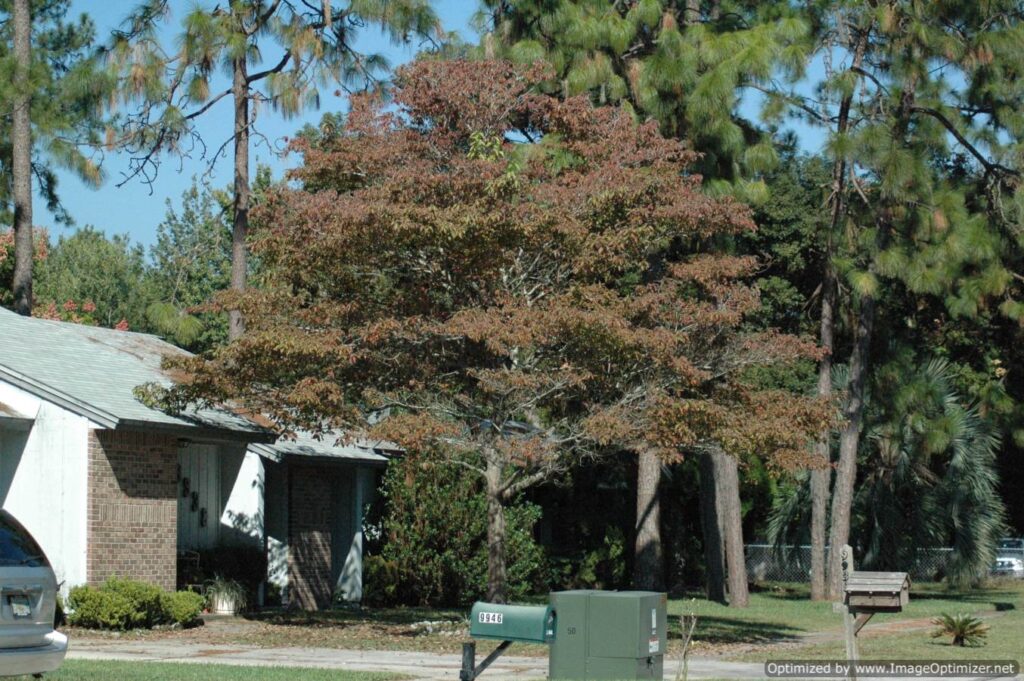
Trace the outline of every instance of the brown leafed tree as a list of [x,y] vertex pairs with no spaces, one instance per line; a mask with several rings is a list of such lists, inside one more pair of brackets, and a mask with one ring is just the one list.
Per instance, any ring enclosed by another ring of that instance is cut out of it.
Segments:
[[695,155],[679,141],[664,139],[654,124],[638,125],[620,110],[538,94],[536,86],[547,75],[542,67],[516,67],[504,62],[418,62],[399,71],[392,102],[358,98],[341,131],[315,144],[297,143],[305,158],[289,186],[276,187],[256,215],[261,227],[253,246],[267,272],[267,287],[224,302],[241,307],[248,333],[214,354],[183,365],[192,376],[174,399],[235,400],[275,418],[283,427],[334,428],[390,439],[411,450],[441,449],[453,463],[481,479],[488,498],[488,597],[505,599],[504,507],[516,494],[565,470],[576,457],[610,447],[646,451],[665,461],[715,441],[730,454],[769,454],[779,463],[803,458],[807,438],[820,430],[825,413],[811,400],[756,391],[742,385],[743,371],[754,365],[816,353],[813,345],[775,334],[745,335],[740,329],[745,314],[757,308],[757,292],[745,282],[754,260],[713,254],[713,241],[753,227],[746,207],[701,193],[700,178],[686,172]]

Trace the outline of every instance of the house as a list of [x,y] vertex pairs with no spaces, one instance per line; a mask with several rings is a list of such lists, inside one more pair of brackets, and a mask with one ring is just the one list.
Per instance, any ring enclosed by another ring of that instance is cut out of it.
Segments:
[[14,514],[37,538],[66,589],[79,584],[97,584],[114,575],[147,581],[171,590],[176,587],[177,560],[188,552],[223,547],[253,547],[266,553],[269,565],[266,583],[280,588],[284,601],[307,610],[327,606],[336,594],[352,602],[362,597],[362,526],[364,506],[373,498],[378,475],[390,450],[373,443],[340,444],[337,438],[316,439],[305,432],[290,440],[279,440],[273,432],[229,410],[205,409],[172,416],[137,400],[135,387],[148,383],[172,384],[160,365],[164,356],[186,353],[154,336],[25,317],[0,309],[0,506]]

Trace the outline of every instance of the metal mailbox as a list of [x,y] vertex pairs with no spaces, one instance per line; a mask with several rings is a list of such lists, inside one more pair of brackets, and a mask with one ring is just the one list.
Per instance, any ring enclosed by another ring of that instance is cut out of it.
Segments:
[[900,612],[909,601],[910,578],[906,572],[876,572],[852,571],[845,583],[845,602],[851,612]]
[[539,606],[505,605],[481,602],[476,602],[472,609],[470,619],[470,635],[474,638],[522,642],[545,643],[551,640],[555,634],[555,615],[551,606]]

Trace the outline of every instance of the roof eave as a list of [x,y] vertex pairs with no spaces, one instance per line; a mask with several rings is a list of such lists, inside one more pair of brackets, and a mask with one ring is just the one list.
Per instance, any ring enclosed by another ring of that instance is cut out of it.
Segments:
[[19,431],[30,431],[34,423],[35,419],[28,417],[17,417],[0,415],[0,429]]
[[252,444],[249,449],[264,458],[276,463],[281,463],[286,460],[293,461],[310,461],[318,463],[329,463],[347,465],[356,465],[382,468],[387,466],[388,462],[386,455],[373,452],[369,452],[364,456],[337,456],[279,451],[265,444]]
[[119,420],[116,416],[66,394],[5,366],[0,365],[0,377],[15,386],[38,397],[62,407],[71,412],[87,418],[103,427],[112,429],[117,427]]
[[269,431],[250,431],[221,428],[199,424],[174,424],[154,422],[142,420],[119,420],[115,428],[128,429],[144,429],[151,432],[177,436],[184,439],[219,442],[229,442],[251,444],[271,444],[276,441],[277,435]]

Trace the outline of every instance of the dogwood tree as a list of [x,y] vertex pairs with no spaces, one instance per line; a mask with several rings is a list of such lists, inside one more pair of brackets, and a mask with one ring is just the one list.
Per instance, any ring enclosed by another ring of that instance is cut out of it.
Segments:
[[696,156],[679,141],[663,138],[655,123],[640,126],[619,109],[594,106],[583,97],[561,101],[535,89],[547,75],[542,67],[517,67],[505,62],[423,61],[399,70],[393,101],[359,98],[339,134],[297,146],[305,161],[288,184],[275,188],[259,210],[260,231],[252,246],[266,269],[267,287],[230,300],[247,318],[247,334],[214,354],[184,363],[192,378],[174,396],[180,400],[236,400],[277,420],[283,428],[344,429],[394,441],[409,449],[440,448],[456,466],[481,479],[488,499],[489,599],[505,599],[504,505],[519,493],[564,471],[578,458],[607,446],[649,449],[668,459],[715,441],[733,454],[756,453],[784,466],[802,458],[805,441],[820,429],[826,412],[800,396],[757,390],[741,380],[749,367],[815,354],[814,345],[775,333],[744,334],[743,316],[757,307],[757,291],[745,282],[755,262],[716,253],[715,242],[753,227],[748,209],[730,199],[708,197],[688,169]]

